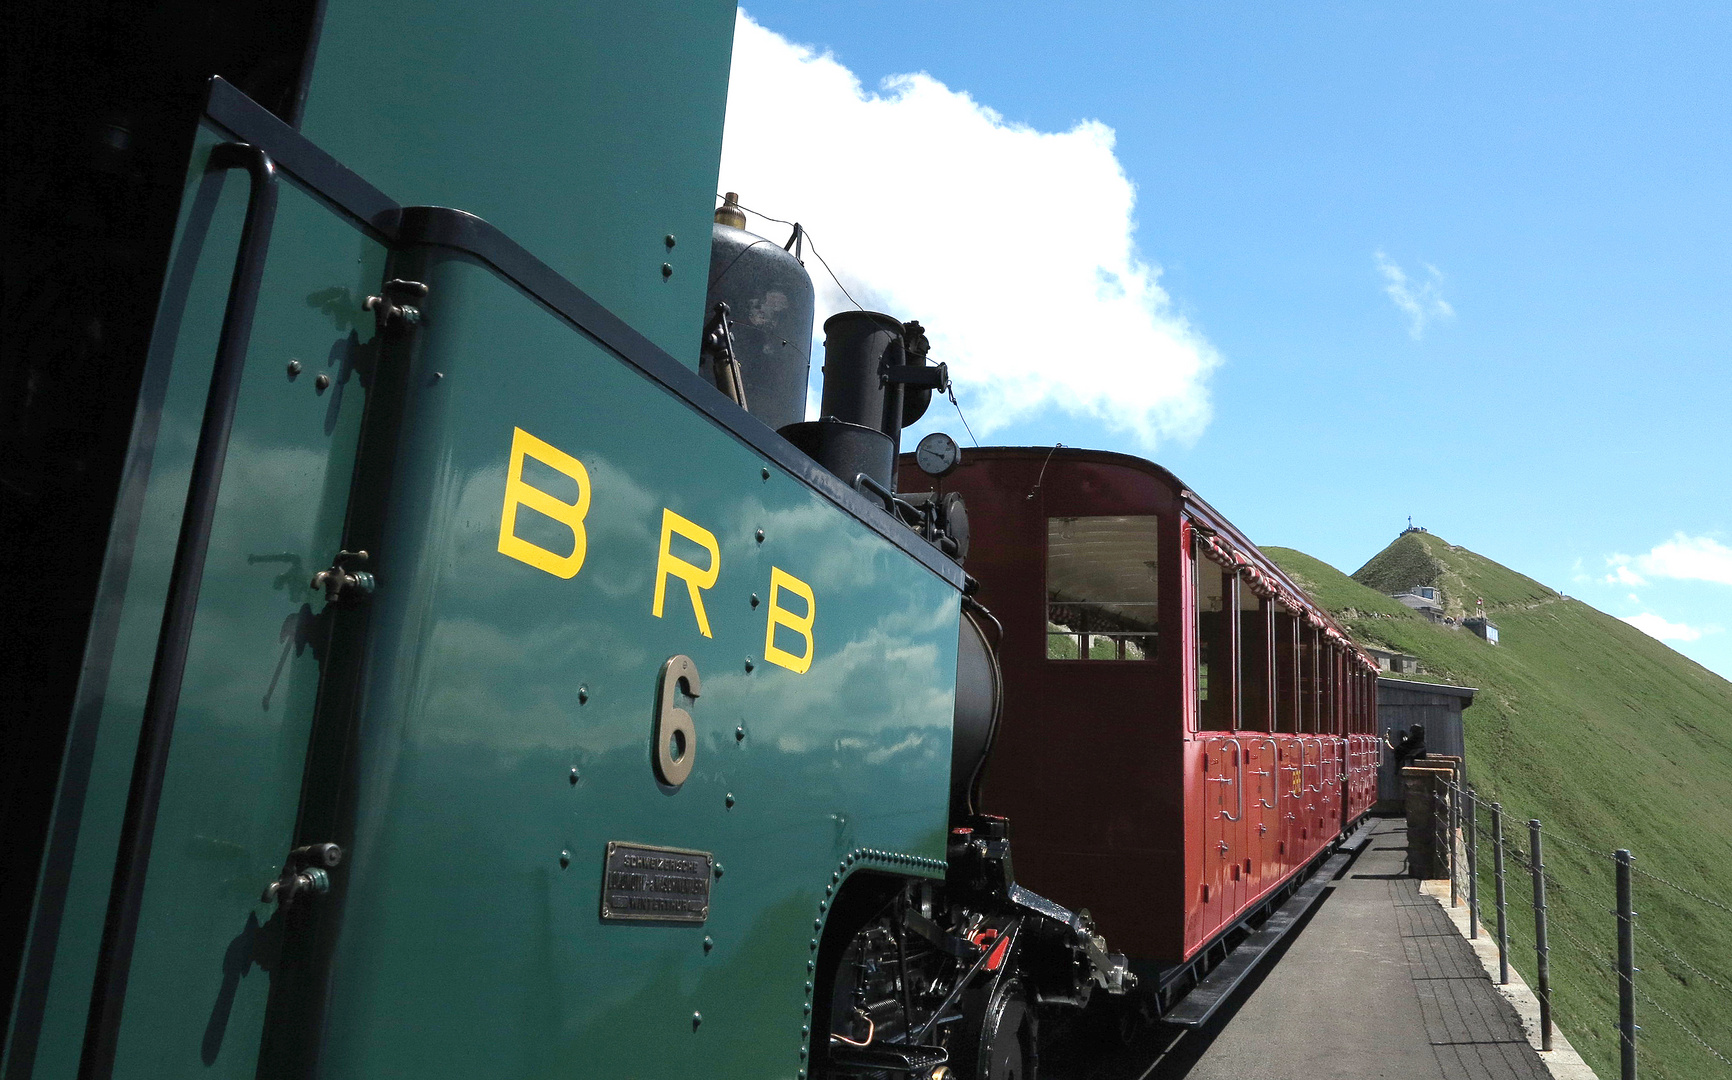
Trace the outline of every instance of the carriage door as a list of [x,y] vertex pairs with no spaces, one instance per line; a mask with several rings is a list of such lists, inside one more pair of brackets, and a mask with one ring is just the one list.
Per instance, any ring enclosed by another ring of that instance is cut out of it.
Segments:
[[1204,808],[1206,848],[1204,852],[1204,883],[1209,886],[1205,912],[1214,929],[1230,919],[1248,898],[1251,877],[1246,868],[1248,846],[1245,840],[1248,806],[1254,808],[1253,795],[1253,762],[1247,758],[1244,738],[1225,736],[1204,739],[1206,788]]
[[1240,712],[1234,750],[1243,761],[1235,781],[1241,786],[1237,798],[1242,807],[1239,844],[1235,859],[1242,878],[1241,907],[1261,893],[1271,869],[1266,856],[1272,852],[1269,783],[1274,764],[1266,758],[1271,742],[1262,734],[1274,730],[1279,697],[1276,673],[1275,604],[1267,595],[1267,582],[1255,571],[1238,576],[1237,629]]
[[340,554],[362,416],[373,387],[374,316],[362,308],[384,275],[385,249],[360,226],[302,189],[263,155],[208,123],[199,132],[145,378],[128,471],[140,509],[104,704],[101,753],[138,761],[130,788],[122,781],[110,797],[93,785],[85,809],[86,831],[125,802],[119,858],[75,872],[59,948],[63,957],[90,946],[76,935],[102,926],[94,1008],[90,982],[52,990],[37,1050],[38,1075],[69,1074],[89,1015],[83,1075],[253,1077],[261,1072],[259,1048],[287,916],[314,907],[342,873],[340,852],[325,848],[292,859],[305,772],[334,631],[368,582],[361,556]]
[[1247,778],[1247,799],[1251,806],[1248,826],[1251,850],[1256,861],[1256,887],[1259,892],[1279,881],[1283,870],[1279,846],[1281,825],[1279,778],[1281,764],[1279,743],[1273,737],[1258,736],[1246,739],[1255,768]]
[[1238,723],[1237,686],[1233,628],[1236,612],[1236,574],[1198,551],[1192,564],[1195,593],[1195,679],[1196,711],[1202,773],[1197,813],[1202,825],[1201,879],[1191,886],[1202,894],[1202,934],[1211,935],[1237,910],[1243,889],[1243,810],[1246,763],[1242,740],[1230,738]]

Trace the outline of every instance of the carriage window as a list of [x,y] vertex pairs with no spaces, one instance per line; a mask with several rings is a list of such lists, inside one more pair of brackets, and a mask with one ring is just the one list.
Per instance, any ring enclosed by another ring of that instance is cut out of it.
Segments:
[[1152,515],[1049,518],[1047,553],[1047,658],[1143,661],[1156,658],[1158,635],[1158,518]]
[[1289,609],[1278,603],[1275,607],[1276,708],[1274,730],[1281,732],[1296,732],[1298,728],[1298,651],[1295,618]]
[[1317,732],[1328,734],[1337,732],[1337,690],[1338,656],[1337,649],[1331,644],[1324,642],[1319,647],[1319,674],[1321,697]]
[[1269,730],[1269,715],[1270,701],[1268,691],[1270,659],[1269,603],[1241,581],[1240,590],[1240,663],[1242,711],[1238,727],[1247,730]]
[[1198,729],[1208,731],[1232,730],[1235,726],[1234,683],[1232,676],[1232,624],[1230,606],[1235,574],[1204,558],[1195,559],[1197,669],[1196,673]]

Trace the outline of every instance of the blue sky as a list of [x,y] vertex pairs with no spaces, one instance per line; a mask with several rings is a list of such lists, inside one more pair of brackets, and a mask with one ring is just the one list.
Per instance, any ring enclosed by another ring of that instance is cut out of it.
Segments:
[[[795,56],[822,86],[843,70],[858,80],[858,108],[809,87],[782,95],[790,123],[776,130],[777,80],[798,77],[777,64],[737,65],[722,186],[744,174],[775,215],[804,219],[851,291],[942,331],[969,418],[986,442],[1087,444],[1145,454],[1174,470],[1260,542],[1298,547],[1350,572],[1413,522],[1650,630],[1721,675],[1732,676],[1732,63],[1732,10],[1722,6],[1087,4],[762,2],[745,9],[762,29],[813,52]],[[916,195],[865,208],[869,233],[814,195],[814,178],[888,167],[833,148],[852,131],[889,150],[890,169],[914,175]],[[1101,317],[1065,291],[1063,271],[1012,271],[1018,249],[1042,265],[1094,268]],[[1080,343],[1085,354],[1054,363],[1045,344],[1017,367],[1020,341]],[[748,156],[803,183],[779,188]],[[967,441],[952,411],[937,422]],[[926,203],[948,208],[935,222],[920,217]]]

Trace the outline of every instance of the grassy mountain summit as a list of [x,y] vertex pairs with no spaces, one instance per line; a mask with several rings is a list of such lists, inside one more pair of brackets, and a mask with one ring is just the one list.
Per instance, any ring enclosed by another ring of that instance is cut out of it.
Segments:
[[1427,532],[1407,531],[1352,575],[1354,581],[1384,594],[1393,594],[1421,586],[1437,587],[1446,614],[1456,618],[1474,615],[1476,601],[1483,600],[1490,609],[1549,602],[1561,597],[1556,591],[1464,548],[1456,547]]
[[[1465,716],[1468,780],[1485,800],[1501,800],[1511,858],[1509,889],[1512,964],[1532,980],[1531,884],[1524,869],[1529,817],[1544,822],[1554,1011],[1562,1028],[1603,1077],[1617,1075],[1616,992],[1611,849],[1628,848],[1637,856],[1635,886],[1639,1046],[1645,1069],[1670,1078],[1727,1075],[1726,1069],[1664,1014],[1676,1017],[1724,1055],[1732,1056],[1732,758],[1732,684],[1627,624],[1431,533],[1409,531],[1349,576],[1300,551],[1263,548],[1362,642],[1418,656],[1427,670],[1421,679],[1480,688]],[[1389,597],[1418,585],[1435,586],[1445,612],[1458,621],[1483,599],[1486,614],[1502,631],[1495,646],[1464,629],[1433,623]],[[1493,924],[1490,887],[1482,889],[1482,920]]]

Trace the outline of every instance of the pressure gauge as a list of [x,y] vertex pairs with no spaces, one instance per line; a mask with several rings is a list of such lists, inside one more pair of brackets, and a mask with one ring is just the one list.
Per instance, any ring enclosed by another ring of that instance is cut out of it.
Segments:
[[956,442],[949,436],[941,432],[934,432],[921,439],[916,450],[916,462],[921,471],[936,478],[948,475],[960,464],[960,450]]

